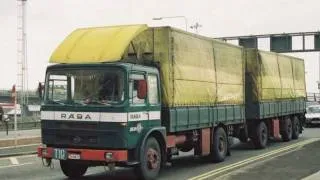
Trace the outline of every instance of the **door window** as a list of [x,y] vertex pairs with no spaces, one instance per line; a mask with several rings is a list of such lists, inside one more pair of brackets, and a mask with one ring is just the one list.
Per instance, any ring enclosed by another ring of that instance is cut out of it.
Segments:
[[138,84],[139,80],[145,80],[144,75],[140,74],[133,74],[130,76],[129,87],[129,100],[130,104],[134,105],[145,104],[145,99],[142,99],[138,98],[138,93],[137,95],[138,89]]
[[148,75],[148,91],[149,103],[152,105],[159,104],[158,89],[158,83],[157,76],[155,75]]

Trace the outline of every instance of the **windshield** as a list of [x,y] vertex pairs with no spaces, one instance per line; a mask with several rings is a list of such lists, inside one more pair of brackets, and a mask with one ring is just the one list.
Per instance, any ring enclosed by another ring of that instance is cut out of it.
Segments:
[[122,102],[124,99],[124,73],[120,69],[100,70],[87,69],[87,70],[65,70],[58,70],[52,71],[47,74],[45,98],[45,103],[50,104],[69,104],[76,103],[86,105],[94,104],[99,105],[116,104]]
[[307,110],[308,113],[320,113],[320,106],[317,106],[313,107],[308,107]]

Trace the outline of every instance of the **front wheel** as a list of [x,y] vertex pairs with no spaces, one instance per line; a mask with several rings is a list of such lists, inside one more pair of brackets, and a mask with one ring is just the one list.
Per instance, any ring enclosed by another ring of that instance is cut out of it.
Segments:
[[146,180],[151,180],[156,179],[160,171],[161,165],[161,151],[160,146],[157,140],[153,137],[149,137],[146,141],[144,146],[141,150],[140,157],[140,164],[134,169],[136,174],[139,178],[139,179]]
[[76,179],[83,176],[86,172],[88,167],[87,165],[77,163],[73,161],[60,160],[60,165],[61,169],[66,176],[72,179]]

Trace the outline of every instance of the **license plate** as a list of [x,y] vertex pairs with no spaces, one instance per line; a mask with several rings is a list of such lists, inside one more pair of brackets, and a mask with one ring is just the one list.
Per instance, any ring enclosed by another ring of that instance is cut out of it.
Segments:
[[56,159],[63,160],[67,160],[67,156],[68,154],[66,150],[64,149],[54,149],[53,152],[53,158]]
[[69,153],[68,155],[68,159],[78,160],[81,159],[80,154],[73,153]]

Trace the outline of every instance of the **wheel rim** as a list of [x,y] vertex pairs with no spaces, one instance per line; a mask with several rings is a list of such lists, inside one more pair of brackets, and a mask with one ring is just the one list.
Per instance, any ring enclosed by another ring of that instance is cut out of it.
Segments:
[[147,162],[148,168],[152,170],[158,168],[158,166],[160,159],[159,161],[159,156],[158,152],[154,149],[153,148],[149,148],[147,152]]
[[219,142],[218,149],[221,154],[222,153],[225,151],[225,143],[223,137],[221,137],[219,138]]

